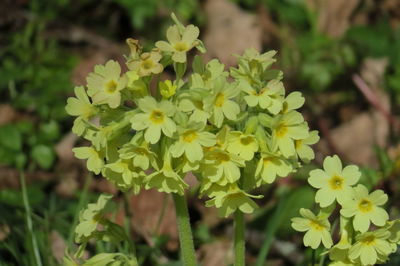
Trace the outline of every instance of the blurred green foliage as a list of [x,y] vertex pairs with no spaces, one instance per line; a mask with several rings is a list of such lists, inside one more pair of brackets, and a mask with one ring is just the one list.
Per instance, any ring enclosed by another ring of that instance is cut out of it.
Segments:
[[[152,19],[156,16],[158,12],[162,12],[166,14],[166,17],[168,20],[170,12],[174,12],[178,14],[184,21],[192,20],[192,18],[197,25],[202,21],[202,16],[199,1],[195,0],[187,0],[183,1],[179,0],[165,0],[161,1],[155,0],[113,0],[124,8],[130,18],[133,28],[136,29],[141,30],[145,28],[147,22]],[[152,30],[156,30],[154,27]],[[166,22],[164,20],[164,25]]]
[[21,30],[11,33],[8,44],[1,50],[0,55],[2,59],[0,63],[0,93],[2,97],[2,101],[12,105],[16,110],[27,114],[30,120],[24,119],[0,127],[0,136],[4,137],[0,143],[0,163],[22,168],[26,166],[26,162],[31,162],[44,169],[49,169],[53,164],[55,160],[54,146],[61,136],[60,124],[67,120],[64,108],[66,95],[71,91],[71,84],[70,77],[73,66],[77,63],[77,58],[65,52],[55,40],[43,37],[45,26],[53,19],[57,17],[57,12],[68,4],[69,0],[45,1],[34,0],[29,3],[29,10],[32,14],[32,18],[28,20]]
[[[51,249],[53,240],[49,236],[57,231],[61,237],[66,238],[70,232],[70,222],[75,215],[77,206],[77,201],[63,199],[56,196],[55,192],[47,193],[44,189],[44,184],[32,184],[27,187],[27,193],[30,205],[33,212],[32,219],[34,231],[32,232],[37,240],[40,253],[44,265],[60,265],[57,262]],[[2,189],[0,192],[0,225],[8,227],[10,231],[5,241],[0,241],[0,254],[1,259],[0,264],[5,266],[12,265],[35,265],[34,260],[32,257],[33,252],[30,240],[31,235],[26,226],[26,215],[22,201],[22,191],[13,189]]]

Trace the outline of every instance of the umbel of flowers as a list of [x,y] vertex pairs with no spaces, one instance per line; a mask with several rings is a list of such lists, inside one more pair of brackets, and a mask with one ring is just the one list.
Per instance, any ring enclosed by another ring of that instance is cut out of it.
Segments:
[[[262,54],[253,49],[246,50],[243,56],[238,56],[238,67],[227,72],[224,65],[215,58],[205,64],[196,56],[192,65],[192,73],[187,73],[187,54],[192,48],[205,52],[202,42],[198,39],[199,29],[192,25],[186,27],[177,22],[167,30],[167,41],[157,41],[153,50],[144,52],[136,40],[127,39],[131,51],[126,63],[128,71],[123,73],[118,62],[110,60],[104,65],[98,65],[87,78],[87,89],[81,86],[75,88],[76,98],[68,98],[67,112],[76,117],[73,128],[74,133],[91,142],[92,146],[74,148],[75,157],[87,160],[87,168],[95,174],[101,174],[121,190],[139,193],[141,189],[155,188],[161,192],[183,194],[188,187],[184,178],[189,171],[193,172],[201,184],[201,195],[210,197],[207,206],[217,206],[222,216],[227,216],[239,209],[250,214],[258,206],[252,199],[260,197],[249,194],[254,188],[271,183],[277,178],[286,176],[300,166],[300,160],[309,161],[315,157],[310,145],[316,143],[319,138],[316,131],[310,131],[301,114],[296,110],[303,105],[304,99],[298,91],[285,95],[281,71],[270,69],[275,51]],[[171,80],[161,80],[162,71],[174,69],[177,78]],[[152,89],[152,84],[158,80],[158,84]]]
[[[215,59],[205,63],[197,56],[188,64],[188,53],[193,50],[206,51],[199,37],[199,30],[195,25],[184,26],[173,16],[175,24],[167,29],[167,41],[158,41],[152,50],[144,51],[136,39],[127,39],[130,53],[126,58],[127,71],[123,72],[119,63],[111,60],[103,65],[97,65],[92,73],[88,74],[86,86],[75,87],[75,97],[68,98],[66,111],[76,118],[72,129],[74,133],[90,142],[90,146],[73,148],[76,158],[87,159],[87,168],[95,174],[99,174],[114,184],[123,192],[139,193],[143,189],[153,189],[172,194],[176,207],[184,265],[196,265],[186,203],[183,196],[189,187],[185,180],[187,173],[192,172],[200,182],[200,197],[208,197],[207,206],[217,208],[221,216],[228,216],[235,213],[235,227],[243,227],[243,213],[251,213],[258,207],[254,200],[263,196],[251,194],[254,189],[286,176],[314,158],[314,154],[310,146],[319,140],[318,132],[310,130],[298,109],[305,103],[300,92],[286,93],[282,82],[283,72],[270,68],[274,61],[275,50],[262,54],[253,49],[246,50],[243,55],[237,56],[238,66],[227,71],[222,63]],[[366,231],[370,222],[389,229],[395,228],[397,223],[387,226],[383,218],[376,218],[384,212],[378,207],[384,203],[382,194],[369,194],[358,186],[355,195],[365,195],[370,200],[373,211],[359,213],[356,203],[344,199],[358,179],[354,175],[358,170],[351,168],[337,174],[337,180],[324,182],[314,177],[309,180],[322,191],[317,200],[324,208],[336,201],[346,207],[342,211],[343,219],[354,219],[355,229]],[[108,223],[101,209],[110,198],[106,194],[99,202],[81,213],[80,223],[76,229],[76,240],[81,245],[75,257],[80,257],[87,243],[92,239],[107,241],[123,241],[127,239],[117,225]],[[316,216],[309,211],[302,209],[303,220],[296,220],[295,224],[302,224],[299,228],[303,231],[309,231],[306,243],[317,248],[316,237],[328,247],[332,246],[329,231],[329,223],[324,216]],[[99,261],[125,265],[137,265],[133,253],[128,256],[115,253],[98,254],[83,265],[92,265]],[[244,265],[243,229],[235,235],[235,265]],[[361,248],[349,253],[349,259],[363,258]],[[174,72],[173,79],[164,79],[163,71]],[[382,249],[376,248],[377,260],[383,260]],[[368,235],[360,235],[357,244],[368,239]],[[315,221],[318,231],[306,221]],[[341,184],[340,189],[332,189],[336,182]],[[77,259],[67,258],[67,262],[77,263]],[[371,235],[384,239],[379,232]],[[327,173],[332,173],[332,167],[328,167]],[[366,216],[370,220],[362,221]]]
[[[376,190],[370,193],[364,185],[357,184],[361,175],[356,165],[350,165],[343,168],[339,157],[335,155],[324,159],[323,169],[312,170],[308,179],[309,184],[313,187],[318,189],[315,198],[321,209],[317,215],[307,209],[300,209],[301,218],[297,217],[292,219],[292,226],[296,231],[306,232],[303,239],[304,245],[316,250],[321,244],[328,250],[324,254],[329,253],[330,265],[372,265],[384,263],[388,260],[390,254],[396,252],[397,247],[400,243],[400,220],[390,221],[388,214],[383,207],[389,197],[381,190]],[[338,204],[339,210],[339,241],[334,244],[332,238],[334,231],[329,220]]]

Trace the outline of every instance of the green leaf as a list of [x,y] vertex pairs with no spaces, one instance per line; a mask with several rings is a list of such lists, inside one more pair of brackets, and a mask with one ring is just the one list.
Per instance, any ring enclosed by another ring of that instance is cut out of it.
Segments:
[[18,121],[15,125],[21,133],[21,134],[25,135],[32,134],[34,131],[34,126],[32,122],[31,121],[27,121],[21,120],[22,121]]
[[32,159],[42,168],[44,169],[48,169],[53,165],[55,158],[55,154],[53,149],[48,146],[44,145],[38,145],[32,148],[31,155]]
[[24,153],[20,153],[18,154],[14,157],[15,165],[17,169],[21,169],[22,170],[26,164],[27,160],[27,158],[25,154]]
[[21,134],[17,127],[13,125],[9,124],[0,127],[0,145],[11,150],[17,151],[21,150],[22,146],[22,139]]
[[200,74],[201,76],[204,72],[204,64],[201,57],[197,55],[194,58],[192,65],[192,68],[194,72]]
[[173,65],[175,73],[176,73],[177,79],[178,79],[182,78],[185,73],[186,69],[186,63],[174,63]]
[[60,136],[60,131],[58,123],[55,121],[53,120],[49,122],[44,124],[41,124],[40,127],[40,138],[46,141],[53,141],[57,140]]
[[299,208],[307,208],[311,209],[314,203],[314,199],[315,193],[313,189],[307,186],[303,186],[295,189],[289,194],[284,207],[285,214],[280,217],[281,221],[279,228],[279,232],[286,235],[292,231],[291,224],[291,218],[298,216]]

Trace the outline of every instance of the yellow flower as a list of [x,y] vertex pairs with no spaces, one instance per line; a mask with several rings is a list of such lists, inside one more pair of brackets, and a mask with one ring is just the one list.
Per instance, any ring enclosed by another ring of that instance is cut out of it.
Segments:
[[358,259],[361,263],[361,265],[374,265],[378,263],[384,262],[387,258],[388,254],[392,252],[391,246],[387,240],[390,235],[389,231],[381,230],[377,230],[373,232],[368,232],[361,234],[356,237],[356,241],[354,245],[350,248],[349,253],[350,259],[354,261]]
[[304,120],[303,116],[299,112],[295,111],[291,111],[291,112],[284,114],[279,121],[273,130],[272,135],[278,146],[282,154],[287,158],[296,155],[295,140],[304,139],[308,137],[309,133],[308,132],[308,127]]
[[204,131],[204,125],[200,124],[193,124],[187,128],[178,130],[179,134],[179,140],[177,141],[171,146],[170,151],[173,157],[177,158],[182,156],[184,153],[186,157],[191,163],[201,160],[203,157],[203,147],[210,147],[216,144],[216,137],[211,133]]
[[146,189],[152,188],[156,188],[160,192],[172,193],[176,193],[180,195],[183,195],[186,188],[188,188],[188,184],[186,184],[182,178],[174,169],[172,165],[170,155],[167,151],[164,156],[162,169],[153,173],[146,177]]
[[212,123],[218,127],[221,127],[223,123],[225,117],[230,120],[235,120],[240,112],[240,108],[238,104],[233,99],[238,95],[239,91],[233,84],[228,83],[224,77],[222,77],[215,80],[213,95],[212,95],[205,100],[206,104],[206,109],[211,111],[212,114],[210,120]]
[[260,106],[262,109],[266,109],[273,114],[277,114],[282,109],[284,90],[283,83],[278,80],[270,80],[266,86],[259,90],[254,90],[248,82],[241,82],[240,86],[242,90],[248,94],[244,98],[247,103],[250,107]]
[[211,182],[215,182],[221,185],[225,185],[228,183],[233,183],[240,179],[240,171],[239,167],[244,167],[245,165],[244,160],[240,157],[236,155],[227,152],[221,149],[216,148],[208,152],[205,157],[205,163],[203,167],[203,177],[208,178]]
[[163,70],[163,66],[158,62],[160,61],[162,57],[160,53],[156,50],[154,50],[150,52],[146,52],[140,55],[140,58],[138,59],[131,60],[127,62],[127,65],[129,69],[137,72],[137,73],[140,77],[144,76],[148,76],[152,74],[158,74],[162,72]]
[[252,213],[258,208],[257,204],[250,198],[260,198],[263,196],[254,196],[249,194],[242,190],[236,184],[232,184],[227,188],[225,188],[219,191],[215,191],[213,194],[213,199],[207,201],[206,204],[207,207],[214,206],[218,209],[220,216],[226,217],[228,216],[237,210],[239,210],[244,213]]
[[242,158],[247,161],[252,160],[254,156],[254,153],[257,152],[259,147],[256,139],[253,135],[245,134],[239,131],[234,131],[229,133],[228,140],[227,151],[240,156]]
[[326,207],[333,203],[336,199],[342,205],[346,199],[347,200],[352,193],[352,186],[356,184],[360,178],[361,174],[356,165],[350,165],[343,168],[340,159],[337,155],[331,157],[329,156],[325,158],[323,165],[324,170],[320,169],[311,170],[308,180],[310,185],[318,189],[315,198],[317,203],[319,203],[322,207]]
[[308,209],[301,208],[300,211],[302,218],[298,217],[292,218],[292,226],[296,231],[305,232],[307,233],[304,236],[303,241],[305,246],[310,246],[313,250],[319,247],[321,243],[327,248],[330,248],[333,244],[331,236],[329,231],[330,229],[330,224],[328,219],[321,217],[317,216]]
[[71,97],[70,96],[67,100],[67,105],[65,108],[67,112],[67,113],[73,116],[79,116],[86,120],[91,118],[92,116],[96,114],[97,110],[90,102],[90,101],[83,86],[77,86],[79,87],[75,87],[74,91],[77,98]]
[[166,80],[162,82],[159,82],[159,87],[160,93],[163,97],[167,99],[171,97],[176,94],[177,85],[174,84],[170,81],[172,80]]
[[200,44],[197,39],[199,35],[199,28],[193,25],[186,26],[181,34],[178,27],[179,26],[175,25],[168,28],[167,33],[167,38],[168,42],[164,41],[160,41],[156,42],[156,47],[163,51],[172,53],[172,61],[180,63],[185,63],[187,59],[186,58],[186,53],[194,47]]
[[108,104],[110,108],[115,108],[119,106],[121,101],[121,90],[125,88],[128,80],[125,75],[121,77],[121,68],[117,61],[110,60],[104,65],[95,65],[95,71],[89,74],[87,78],[88,95],[92,98],[93,104]]
[[378,226],[384,226],[389,217],[387,213],[383,208],[378,206],[384,205],[388,201],[388,196],[381,190],[377,190],[369,194],[367,188],[360,184],[357,187],[353,188],[353,192],[351,198],[350,198],[342,204],[343,207],[340,212],[342,216],[349,217],[354,217],[353,221],[353,225],[354,229],[362,232],[366,232],[370,226],[370,222]]
[[261,177],[258,182],[259,183],[264,182],[268,184],[273,183],[277,176],[284,177],[288,175],[293,169],[291,165],[287,161],[280,157],[270,153],[262,153],[255,172],[256,177]]
[[314,152],[312,149],[309,145],[311,145],[317,143],[319,139],[318,133],[319,132],[315,130],[310,132],[309,131],[309,136],[307,138],[303,139],[295,140],[295,147],[297,155],[306,163],[315,158]]
[[161,130],[166,136],[171,137],[176,130],[176,125],[174,121],[170,118],[175,112],[175,107],[171,102],[164,100],[157,102],[153,97],[147,96],[139,100],[138,105],[139,109],[144,112],[137,114],[131,119],[132,128],[139,131],[146,129],[144,136],[145,140],[153,144],[157,143],[161,136]]

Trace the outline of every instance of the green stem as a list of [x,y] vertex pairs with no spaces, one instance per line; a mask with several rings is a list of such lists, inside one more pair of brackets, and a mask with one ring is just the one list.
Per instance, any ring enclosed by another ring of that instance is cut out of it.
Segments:
[[134,239],[132,239],[131,224],[132,218],[133,216],[131,211],[129,197],[128,193],[124,193],[123,195],[124,203],[124,210],[126,214],[125,217],[124,226],[127,234],[130,251],[131,258],[133,259],[134,263],[134,265],[139,265],[138,262],[137,258],[136,247]]
[[178,227],[180,243],[181,254],[184,266],[195,266],[197,265],[194,247],[193,240],[192,232],[190,223],[190,219],[187,205],[185,197],[174,193],[172,193],[175,205]]
[[244,266],[245,264],[245,230],[244,215],[240,210],[236,210],[234,217],[234,245],[235,257],[235,261],[234,265],[237,266]]
[[75,233],[75,229],[79,221],[79,216],[80,210],[82,210],[87,202],[88,192],[92,179],[92,174],[88,174],[86,177],[85,181],[79,200],[77,208],[75,208],[79,211],[75,212],[75,213],[72,225],[69,233],[68,240],[68,246],[72,251],[73,247]]
[[24,173],[20,172],[20,180],[22,189],[22,193],[23,201],[25,209],[26,217],[26,221],[29,234],[33,250],[35,262],[37,266],[41,266],[43,265],[41,259],[39,249],[37,242],[36,237],[33,231],[33,225],[31,217],[31,213],[29,201],[26,188],[25,177]]
[[315,264],[316,250],[314,249],[312,249],[312,259],[311,257],[312,262],[311,265],[314,266],[315,266]]

